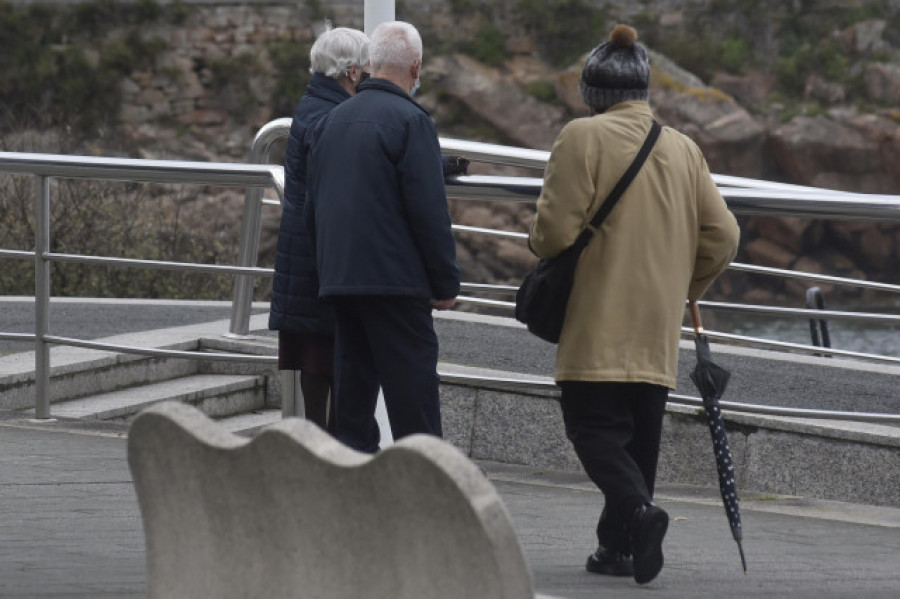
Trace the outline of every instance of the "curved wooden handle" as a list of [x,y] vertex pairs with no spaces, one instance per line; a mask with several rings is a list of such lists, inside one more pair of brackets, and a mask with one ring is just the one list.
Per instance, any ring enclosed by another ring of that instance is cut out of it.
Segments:
[[702,321],[698,305],[696,301],[690,301],[689,304],[694,329],[696,333],[703,333],[703,328]]

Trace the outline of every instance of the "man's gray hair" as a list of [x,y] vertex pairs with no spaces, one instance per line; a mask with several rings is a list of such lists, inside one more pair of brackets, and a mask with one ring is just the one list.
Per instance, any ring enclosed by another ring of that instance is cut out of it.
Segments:
[[368,59],[369,47],[369,39],[363,32],[353,29],[341,27],[327,30],[317,38],[310,51],[310,73],[320,73],[331,78],[336,79],[348,75],[350,67],[355,65],[361,68],[365,65]]
[[422,39],[416,28],[411,24],[401,21],[394,21],[381,24],[372,33],[369,51],[370,70],[374,73],[379,71],[405,69],[422,59],[423,51]]

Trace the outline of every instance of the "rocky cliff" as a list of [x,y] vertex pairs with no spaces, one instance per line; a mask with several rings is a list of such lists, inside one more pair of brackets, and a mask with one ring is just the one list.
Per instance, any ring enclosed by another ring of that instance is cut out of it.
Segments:
[[[397,2],[398,17],[415,23],[423,33],[427,55],[420,101],[431,110],[441,134],[549,150],[558,131],[569,119],[587,115],[576,90],[581,58],[616,21],[634,23],[652,52],[653,72],[651,102],[661,122],[691,136],[702,147],[714,172],[862,192],[900,194],[900,1],[657,0],[639,3],[574,0],[406,0]],[[47,43],[47,56],[61,64],[80,51],[85,72],[109,76],[90,93],[118,99],[117,109],[99,110],[80,148],[91,153],[115,151],[145,157],[227,160],[246,159],[253,135],[264,122],[287,115],[305,85],[308,49],[320,21],[327,17],[339,25],[362,27],[362,2],[240,3],[159,5],[144,0],[140,17],[97,18],[97,10],[111,3],[82,3],[72,13],[82,26],[68,29],[57,23],[60,33]],[[900,281],[900,225],[744,218],[741,260],[772,266],[803,268],[894,282]],[[459,253],[468,279],[516,282],[532,259],[521,244],[461,236]],[[469,224],[526,229],[531,216],[528,208],[461,203],[452,207],[456,218]],[[800,298],[793,287],[735,278],[724,291],[770,300],[774,294]],[[268,215],[262,262],[269,263],[278,215]],[[241,195],[234,192],[225,210],[239,218]],[[18,137],[6,131],[4,149],[51,149],[16,147]],[[22,19],[44,18],[32,8]],[[4,20],[15,10],[2,4]]]

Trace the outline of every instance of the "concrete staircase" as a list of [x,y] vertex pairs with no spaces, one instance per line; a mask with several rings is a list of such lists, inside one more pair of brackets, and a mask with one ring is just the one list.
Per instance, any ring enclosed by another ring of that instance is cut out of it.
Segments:
[[[51,399],[51,414],[54,418],[127,422],[144,408],[162,401],[176,401],[193,406],[212,418],[219,420],[230,432],[247,434],[281,419],[280,400],[274,364],[251,365],[240,363],[199,361],[165,357],[154,357],[70,347],[52,347],[50,356],[51,372],[49,391]],[[228,323],[217,322],[155,331],[145,334],[114,337],[103,340],[107,343],[167,349],[224,353],[250,352],[259,355],[275,355],[275,341],[262,338],[238,343],[221,337]],[[0,357],[0,409],[33,413],[35,392],[33,351]]]

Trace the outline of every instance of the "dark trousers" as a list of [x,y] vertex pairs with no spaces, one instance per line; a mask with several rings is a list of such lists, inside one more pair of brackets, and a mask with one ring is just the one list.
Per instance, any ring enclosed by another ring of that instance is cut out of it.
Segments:
[[345,444],[357,450],[373,453],[377,451],[380,437],[375,414],[379,385],[383,390],[386,408],[395,440],[416,433],[424,433],[442,436],[439,396],[439,380],[437,375],[438,341],[433,327],[430,300],[398,296],[340,296],[332,298],[336,323],[335,352],[335,436]]
[[655,483],[663,418],[669,390],[663,386],[641,383],[563,381],[559,383],[562,391],[561,404],[566,432],[587,474],[605,495],[605,505],[597,526],[598,542],[608,549],[630,554],[630,523],[635,509],[652,500]]

